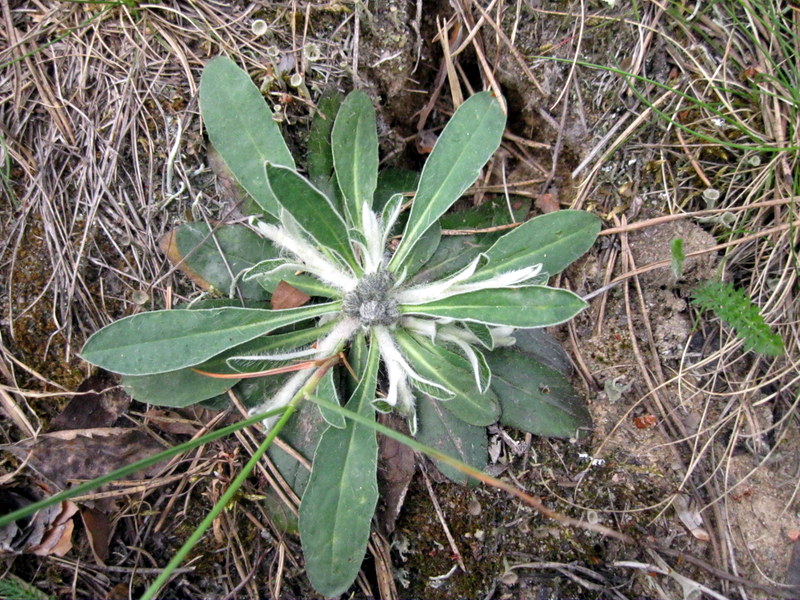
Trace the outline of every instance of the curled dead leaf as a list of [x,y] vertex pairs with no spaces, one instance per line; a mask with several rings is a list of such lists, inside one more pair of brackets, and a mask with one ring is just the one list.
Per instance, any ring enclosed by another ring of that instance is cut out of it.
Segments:
[[277,310],[300,307],[310,301],[310,296],[292,286],[284,281],[280,281],[275,290],[271,298],[271,305],[272,309]]
[[655,426],[657,422],[657,418],[651,414],[639,416],[634,418],[634,425],[639,429],[647,429],[651,428]]

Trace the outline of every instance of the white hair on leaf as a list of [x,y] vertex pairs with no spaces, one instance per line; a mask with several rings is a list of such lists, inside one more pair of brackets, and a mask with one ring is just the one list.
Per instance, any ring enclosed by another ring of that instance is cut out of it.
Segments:
[[354,288],[357,284],[357,280],[351,272],[346,271],[323,255],[308,241],[302,235],[299,231],[291,232],[285,227],[280,227],[257,220],[252,224],[260,234],[291,254],[300,261],[303,269],[322,281],[341,291],[346,292]]

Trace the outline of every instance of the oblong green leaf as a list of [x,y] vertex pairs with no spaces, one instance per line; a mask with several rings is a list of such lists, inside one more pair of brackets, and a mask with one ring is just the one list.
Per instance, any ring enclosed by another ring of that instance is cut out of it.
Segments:
[[378,143],[375,110],[370,98],[363,91],[357,90],[348,94],[338,111],[331,136],[331,140],[336,177],[344,200],[345,214],[349,217],[351,225],[361,227],[361,212],[365,202],[371,210],[378,177]]
[[424,304],[414,305],[402,305],[398,308],[402,314],[419,314],[436,317],[478,322],[490,325],[504,325],[514,327],[543,327],[558,324],[569,320],[586,307],[587,303],[570,291],[544,286],[526,286],[515,288],[485,289],[452,296]]
[[[277,256],[278,252],[270,242],[243,225],[220,225],[214,229],[213,235],[208,224],[203,221],[183,224],[175,230],[175,242],[179,257],[175,257],[182,261],[182,268],[188,268],[209,284],[226,295],[230,293],[234,277],[238,276],[243,270],[250,268],[264,259]],[[237,280],[236,287],[245,299],[264,300],[268,297],[266,290],[256,282]]]
[[[240,379],[227,379],[210,377],[199,373],[190,367],[179,370],[148,375],[123,375],[121,382],[126,392],[138,401],[161,406],[182,407],[212,398],[225,392],[239,383]],[[239,372],[229,366],[228,359],[235,356],[254,355],[293,350],[319,339],[332,328],[332,323],[324,326],[304,329],[278,335],[262,336],[244,344],[230,349],[204,363],[196,365],[197,369],[211,373],[228,374]],[[265,365],[251,363],[252,371],[278,366],[284,362]]]
[[468,281],[481,281],[502,273],[527,267],[537,264],[542,264],[542,272],[552,275],[557,274],[581,256],[593,245],[601,226],[600,219],[594,215],[584,211],[562,210],[538,216],[500,237],[485,253],[489,261],[471,277]]
[[[417,409],[418,427],[415,438],[422,443],[432,447],[477,469],[484,470],[487,464],[488,444],[486,428],[469,424],[458,418],[450,411],[445,409],[446,402],[441,402],[423,394],[417,394]],[[451,480],[459,484],[476,485],[477,481],[446,463],[433,459],[438,469]]]
[[341,302],[328,303],[284,310],[274,310],[239,308],[225,308],[194,310],[184,309],[155,311],[129,316],[105,327],[91,336],[80,354],[86,361],[111,371],[126,375],[144,375],[163,373],[197,365],[229,349],[284,326],[340,310]]
[[313,116],[308,138],[307,167],[309,178],[316,186],[323,188],[330,180],[334,168],[331,139],[331,134],[336,116],[343,98],[339,92],[329,89],[324,92],[317,104],[317,110]]
[[478,389],[472,369],[468,361],[461,356],[438,346],[425,339],[398,329],[395,333],[396,339],[412,367],[423,377],[443,386],[453,393],[453,397],[442,401],[442,405],[453,414],[467,423],[478,426],[485,426],[496,422],[500,414],[500,409],[495,396],[491,389],[482,394]]
[[[447,276],[451,275],[467,266],[493,243],[489,236],[468,235],[470,236],[447,236],[442,238],[435,252],[411,280],[410,283],[423,283],[443,279]],[[427,231],[423,239],[428,236]],[[408,260],[405,265],[410,265]]]
[[321,250],[332,249],[350,265],[355,264],[346,224],[325,194],[320,191],[301,175],[292,169],[268,163],[265,168],[268,185],[281,205],[297,222],[303,230],[317,242]]
[[[356,578],[365,554],[370,532],[371,523],[378,497],[377,478],[377,440],[375,430],[351,420],[344,429],[328,428],[323,435],[316,452],[311,476],[300,505],[300,533],[308,577],[315,589],[327,597],[336,596],[346,591]],[[372,401],[375,397],[379,359],[378,344],[373,344],[370,348],[366,366],[361,375],[361,381],[346,408],[374,420]]]
[[260,92],[246,72],[241,69],[229,58],[220,56],[206,64],[200,81],[199,98],[200,109],[210,140],[240,184],[266,212],[278,217],[278,205],[267,187],[263,167],[266,162],[293,168],[295,163],[270,110]]
[[567,380],[558,372],[543,365],[528,355],[503,347],[486,355],[493,374],[491,386],[496,392],[502,407],[501,423],[538,435],[567,438],[575,436],[578,429],[591,426],[591,418],[583,402]]
[[420,238],[414,246],[404,262],[401,274],[404,273],[407,278],[413,277],[422,267],[428,263],[436,253],[442,240],[441,229],[438,223],[434,223]]
[[[316,389],[316,395],[331,403],[339,405],[339,397],[336,384],[334,377],[335,369],[329,369]],[[331,410],[321,405],[318,406],[321,415],[327,424],[340,430],[346,426],[346,419],[342,414]]]
[[499,101],[489,92],[482,92],[472,96],[458,108],[440,136],[423,169],[402,240],[390,262],[389,269],[394,272],[400,271],[406,258],[420,237],[464,192],[477,178],[482,168],[499,146],[505,126],[506,118]]
[[[301,456],[311,463],[322,435],[328,427],[317,405],[311,402],[303,402],[297,412],[281,431],[280,438]],[[273,443],[267,451],[269,456],[278,470],[292,489],[301,498],[311,476],[307,464],[303,464],[294,456]],[[256,405],[264,400],[263,396],[259,394],[258,399],[252,398]]]

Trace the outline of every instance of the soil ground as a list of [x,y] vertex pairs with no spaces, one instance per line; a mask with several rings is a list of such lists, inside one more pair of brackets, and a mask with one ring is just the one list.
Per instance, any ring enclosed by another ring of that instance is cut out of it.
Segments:
[[[425,159],[419,151],[446,120],[456,95],[493,87],[507,98],[509,121],[504,143],[463,205],[480,204],[499,189],[531,203],[531,215],[563,208],[588,209],[604,219],[604,231],[594,249],[556,283],[592,298],[589,310],[553,332],[571,356],[576,386],[595,420],[593,436],[581,441],[541,439],[498,428],[490,430],[492,474],[518,485],[570,517],[611,527],[640,541],[634,546],[582,528],[563,528],[499,490],[451,485],[421,458],[392,533],[375,534],[353,597],[438,598],[791,598],[800,573],[800,434],[798,423],[797,159],[800,146],[798,10],[778,3],[705,3],[692,8],[649,2],[430,1],[318,2],[68,4],[46,1],[4,3],[0,20],[0,172],[2,351],[3,507],[39,498],[58,485],[65,454],[71,456],[70,479],[91,478],[101,466],[118,466],[233,417],[208,410],[161,411],[126,399],[113,378],[94,373],[76,354],[90,333],[121,316],[194,298],[200,292],[163,257],[158,240],[185,220],[230,218],[231,190],[213,176],[197,107],[197,87],[203,64],[226,53],[248,70],[280,117],[284,133],[301,157],[314,105],[325,89],[365,89],[377,105],[383,165],[418,168]],[[207,445],[166,466],[76,503],[81,517],[58,511],[41,519],[39,557],[8,531],[0,531],[5,579],[58,598],[131,598],[139,596],[203,517],[253,450],[261,434],[256,429]],[[166,598],[315,598],[303,572],[300,545],[269,488],[266,467],[221,517],[162,594]],[[786,346],[780,358],[747,351],[728,323],[692,304],[693,289],[714,278],[744,289]],[[38,444],[38,457],[25,466],[26,450],[44,432],[106,426],[124,437],[100,458],[99,445],[70,437]],[[686,260],[677,271],[675,240],[681,239]],[[253,33],[257,20],[266,22],[266,34]]]

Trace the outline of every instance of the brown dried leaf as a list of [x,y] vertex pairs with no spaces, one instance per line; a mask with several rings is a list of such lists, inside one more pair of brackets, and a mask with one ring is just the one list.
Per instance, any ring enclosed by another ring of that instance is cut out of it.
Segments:
[[207,281],[198,273],[189,267],[178,247],[176,231],[172,230],[163,236],[159,242],[159,246],[171,264],[177,268],[193,281],[197,286],[206,291],[211,289],[211,284]]
[[109,547],[112,530],[112,524],[108,516],[102,511],[92,508],[81,508],[81,515],[93,555],[99,564],[104,564],[109,554]]
[[558,201],[554,195],[550,193],[544,193],[537,198],[534,203],[537,209],[544,213],[550,213],[560,210],[560,206]]
[[684,525],[697,540],[705,542],[710,541],[710,536],[703,526],[704,525],[702,515],[693,507],[693,503],[689,497],[683,494],[677,494],[673,501],[673,506],[678,517]]
[[241,205],[248,196],[246,192],[238,182],[220,154],[211,143],[209,144],[207,154],[208,163],[211,169],[217,177],[217,181],[222,197],[230,202],[233,206],[237,207]]
[[[378,435],[379,457],[378,483],[381,501],[377,510],[377,520],[381,530],[385,535],[389,535],[394,531],[395,523],[403,504],[409,486],[416,470],[416,457],[414,451],[404,444],[382,435]],[[405,419],[394,414],[378,414],[378,421],[384,425],[407,434],[408,430]]]
[[310,300],[310,296],[292,286],[284,281],[280,281],[271,297],[271,305],[272,309],[277,310],[299,307],[304,305]]
[[145,415],[149,420],[149,422],[165,432],[180,435],[193,435],[199,431],[195,423],[181,416],[178,412],[160,409],[151,408],[146,411]]
[[[72,548],[71,536],[74,528],[74,522],[72,518],[79,509],[73,502],[62,502],[59,506],[59,512],[55,519],[49,524],[40,543],[28,547],[27,551],[39,556],[48,556],[50,555],[63,556]],[[41,511],[35,515],[37,516],[44,511]]]
[[106,372],[101,371],[86,379],[79,385],[77,392],[81,394],[73,397],[63,411],[52,420],[50,431],[88,429],[106,427],[111,427],[130,404],[131,399],[117,384],[113,376]]
[[[122,428],[96,428],[87,430],[66,430],[44,434],[33,440],[26,440],[13,445],[1,446],[22,460],[30,459],[28,465],[59,490],[65,490],[71,480],[90,480],[132,463],[163,450],[162,446],[143,432],[136,429]],[[156,473],[159,469],[160,465],[154,465],[144,470],[144,475]]]

